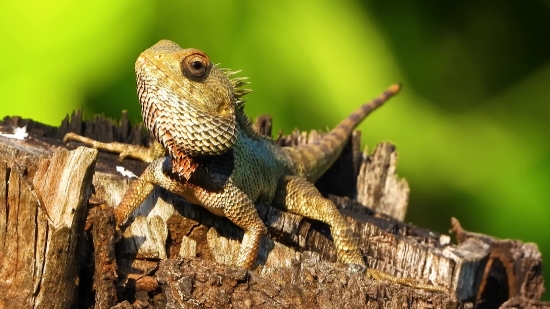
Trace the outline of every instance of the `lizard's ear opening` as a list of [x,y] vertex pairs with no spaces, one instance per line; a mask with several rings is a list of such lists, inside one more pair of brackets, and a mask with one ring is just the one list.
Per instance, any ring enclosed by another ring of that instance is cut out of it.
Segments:
[[184,76],[191,80],[196,81],[201,81],[205,79],[208,74],[210,70],[212,65],[207,55],[203,53],[194,53],[184,58],[181,62],[181,66],[182,72]]

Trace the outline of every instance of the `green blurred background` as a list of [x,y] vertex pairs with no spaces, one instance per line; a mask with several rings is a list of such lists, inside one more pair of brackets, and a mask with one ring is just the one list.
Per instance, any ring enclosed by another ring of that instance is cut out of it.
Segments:
[[[118,118],[122,109],[129,109],[130,119],[139,120],[139,106],[135,93],[133,65],[139,53],[161,39],[170,39],[186,47],[194,47],[206,50],[212,60],[230,68],[243,70],[242,75],[249,76],[254,92],[247,96],[249,116],[271,113],[275,120],[274,130],[308,129],[332,127],[361,103],[375,96],[393,82],[404,82],[403,92],[362,124],[363,142],[371,146],[382,140],[390,140],[398,146],[400,157],[398,173],[409,181],[411,188],[410,210],[407,220],[417,225],[446,233],[450,226],[450,216],[456,216],[465,228],[505,238],[514,238],[537,243],[547,261],[550,254],[550,189],[550,141],[548,133],[550,117],[550,1],[503,2],[494,0],[451,2],[420,1],[397,4],[381,1],[278,1],[274,3],[255,1],[128,1],[27,1],[3,0],[0,4],[0,35],[2,60],[0,64],[0,115],[19,115],[54,125],[74,109],[83,108],[87,116],[99,113]],[[544,272],[550,280],[548,266]]]

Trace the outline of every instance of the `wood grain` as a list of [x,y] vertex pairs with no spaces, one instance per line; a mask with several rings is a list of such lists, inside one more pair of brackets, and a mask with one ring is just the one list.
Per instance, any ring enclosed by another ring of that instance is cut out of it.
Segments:
[[[433,292],[383,281],[375,281],[343,265],[333,264],[336,258],[328,226],[264,205],[257,205],[258,211],[269,232],[262,242],[257,262],[253,271],[231,267],[244,233],[227,219],[213,215],[201,207],[193,205],[159,187],[130,218],[124,233],[114,231],[111,211],[120,201],[130,181],[115,171],[118,164],[139,175],[146,165],[129,159],[119,164],[117,154],[100,153],[80,147],[70,152],[53,146],[66,146],[59,139],[69,130],[103,141],[130,142],[147,146],[149,138],[140,126],[132,127],[125,118],[119,123],[98,117],[85,122],[77,111],[57,128],[18,118],[4,118],[0,130],[27,124],[30,139],[18,141],[0,137],[0,219],[0,292],[0,308],[30,307],[68,308],[80,303],[80,307],[115,308],[138,308],[150,306],[158,308],[247,308],[259,306],[270,308],[549,308],[548,303],[539,301],[544,287],[542,276],[542,258],[535,244],[526,244],[516,240],[504,240],[465,231],[455,219],[452,225],[458,241],[452,245],[450,236],[437,234],[399,221],[406,211],[409,188],[396,174],[397,149],[389,143],[379,144],[372,154],[359,148],[360,135],[356,133],[329,173],[317,186],[339,206],[358,238],[369,267],[423,284],[445,288],[447,292]],[[294,132],[291,136],[279,136],[278,143],[284,145],[311,141],[321,133]],[[256,126],[265,133],[270,133],[270,117],[263,117]],[[88,208],[92,208],[85,226],[84,221]]]

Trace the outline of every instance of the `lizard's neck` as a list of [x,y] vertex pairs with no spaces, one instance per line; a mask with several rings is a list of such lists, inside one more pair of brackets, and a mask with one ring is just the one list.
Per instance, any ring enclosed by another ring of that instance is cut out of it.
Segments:
[[237,108],[235,115],[236,115],[236,121],[238,130],[242,131],[243,134],[248,138],[255,140],[264,140],[269,142],[273,142],[271,137],[263,134],[257,130],[259,129],[254,128],[250,120],[246,115],[243,110],[243,106]]

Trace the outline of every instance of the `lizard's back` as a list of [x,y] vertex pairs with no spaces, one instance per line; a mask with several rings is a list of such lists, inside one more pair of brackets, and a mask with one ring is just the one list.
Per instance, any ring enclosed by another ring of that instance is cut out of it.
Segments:
[[260,137],[250,137],[240,130],[233,148],[233,152],[235,163],[234,169],[231,177],[237,187],[241,188],[253,201],[259,202],[270,203],[273,199],[278,182],[281,177],[286,174],[293,174],[291,158],[283,152],[281,147],[277,146],[273,141]]

